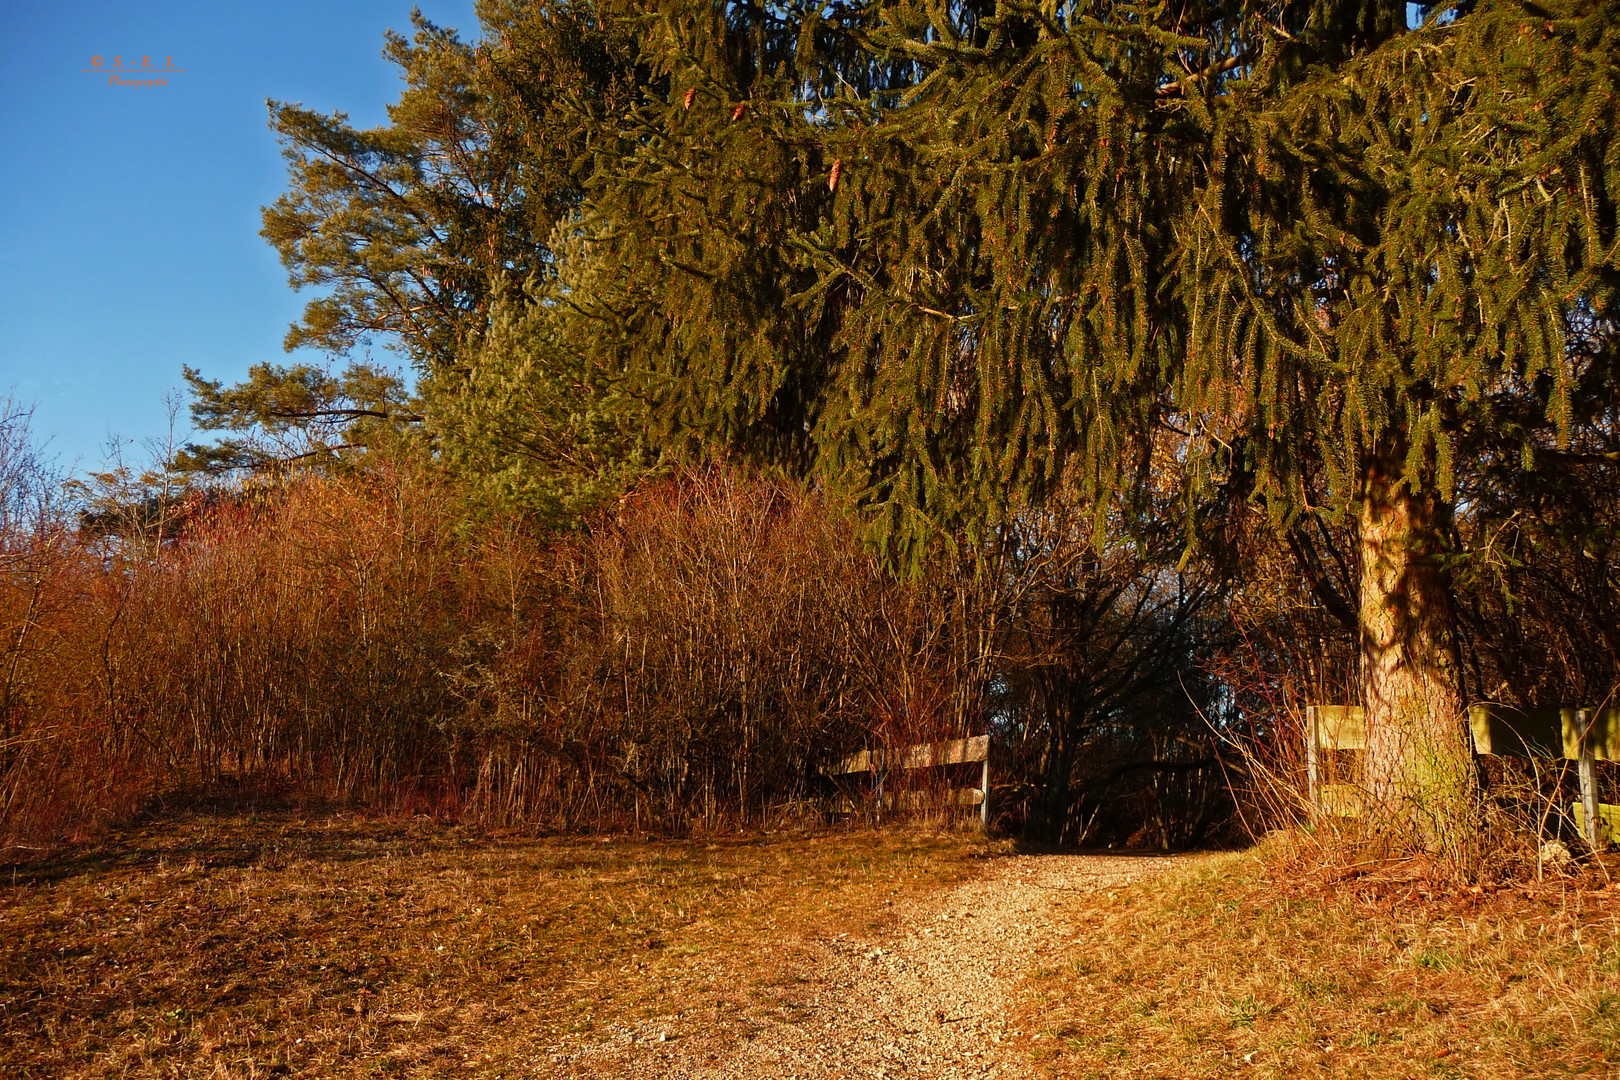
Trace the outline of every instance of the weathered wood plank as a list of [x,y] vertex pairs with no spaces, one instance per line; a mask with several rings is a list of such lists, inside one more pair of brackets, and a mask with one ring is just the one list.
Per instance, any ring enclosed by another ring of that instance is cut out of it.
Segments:
[[827,767],[825,771],[826,775],[842,775],[872,771],[874,758],[873,750],[864,750],[841,760]]
[[1318,705],[1310,707],[1314,717],[1312,727],[1318,744],[1322,749],[1355,750],[1365,749],[1366,739],[1365,710],[1360,706],[1336,705]]
[[973,788],[951,789],[941,796],[931,792],[913,791],[884,793],[880,797],[875,794],[869,803],[859,802],[847,796],[832,801],[827,808],[834,813],[856,813],[868,805],[877,805],[889,810],[897,806],[906,809],[926,808],[932,806],[974,807],[984,805],[986,801],[983,790]]
[[[989,735],[985,735],[933,744],[921,744],[908,747],[898,753],[893,768],[918,769],[954,764],[981,762],[988,760],[989,746]],[[885,767],[883,750],[865,750],[840,760],[826,768],[826,775],[843,775],[871,771]]]
[[[1605,843],[1620,842],[1620,805],[1597,803],[1598,841]],[[1586,836],[1585,809],[1581,800],[1571,803],[1571,809],[1577,829]]]
[[1620,708],[1611,707],[1601,710],[1580,710],[1569,708],[1560,710],[1564,756],[1573,759],[1579,759],[1581,736],[1585,734],[1593,759],[1601,761],[1620,761]]
[[[1580,758],[1584,711],[1589,729],[1585,731],[1594,759],[1602,761],[1620,761],[1620,708],[1580,710],[1573,707],[1520,709],[1497,705],[1474,705],[1469,712],[1469,722],[1476,750],[1483,755]],[[1317,749],[1362,750],[1366,745],[1365,712],[1361,706],[1319,705],[1308,707],[1307,720]]]
[[953,764],[972,763],[987,760],[989,744],[989,735],[953,740],[937,744],[922,744],[906,748],[899,757],[899,767],[907,769],[919,769]]
[[1544,708],[1523,710],[1493,705],[1476,705],[1469,709],[1470,727],[1477,752],[1483,755],[1508,756],[1559,757],[1566,748],[1564,712],[1573,710],[1548,709]]

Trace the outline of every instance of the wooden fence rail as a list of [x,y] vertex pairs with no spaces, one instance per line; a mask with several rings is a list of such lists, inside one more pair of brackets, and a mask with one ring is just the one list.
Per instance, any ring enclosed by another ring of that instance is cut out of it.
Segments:
[[[953,805],[978,805],[982,825],[987,828],[989,813],[989,734],[980,736],[905,747],[889,755],[882,748],[865,750],[842,759],[823,770],[827,776],[841,776],[865,773],[873,775],[879,806],[884,802],[883,785],[886,774],[892,769],[915,770],[961,764],[981,763],[980,788],[953,790],[951,801]],[[915,800],[918,793],[902,793],[902,803]]]
[[[1595,762],[1620,760],[1620,708],[1595,709],[1571,707],[1518,709],[1495,705],[1475,705],[1469,709],[1469,725],[1476,754],[1563,759],[1576,761],[1581,800],[1573,808],[1577,824],[1594,850],[1606,839],[1620,838],[1620,806],[1598,802]],[[1361,706],[1317,705],[1306,707],[1306,756],[1308,789],[1313,806],[1325,813],[1343,813],[1354,807],[1357,792],[1340,790],[1347,786],[1320,783],[1320,751],[1325,750],[1365,750],[1366,742],[1365,712]]]

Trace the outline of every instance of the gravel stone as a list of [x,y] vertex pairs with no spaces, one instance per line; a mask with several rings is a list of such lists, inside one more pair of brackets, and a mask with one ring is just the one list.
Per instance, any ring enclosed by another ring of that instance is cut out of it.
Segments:
[[748,1038],[718,1033],[685,1033],[660,1047],[655,1061],[627,1059],[625,1044],[599,1046],[587,1055],[596,1074],[637,1074],[675,1080],[764,1080],[785,1077],[815,1080],[885,1077],[895,1080],[985,1080],[1029,1076],[1031,1063],[1018,1048],[1008,1018],[1017,993],[1016,976],[1043,962],[1043,956],[1059,957],[1067,944],[1068,921],[1058,908],[1071,895],[1113,888],[1174,866],[1174,857],[1095,855],[1009,856],[995,860],[980,878],[897,908],[893,931],[873,940],[844,935],[811,943],[793,1019],[764,1019]]

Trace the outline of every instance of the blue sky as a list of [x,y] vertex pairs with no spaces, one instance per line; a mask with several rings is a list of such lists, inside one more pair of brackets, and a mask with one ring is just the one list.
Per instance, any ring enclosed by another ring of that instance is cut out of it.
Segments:
[[[0,135],[6,167],[0,170],[0,390],[35,406],[34,433],[63,468],[97,468],[111,434],[133,442],[137,460],[144,442],[167,437],[166,394],[180,392],[182,364],[230,382],[256,361],[288,362],[280,341],[307,298],[290,290],[276,254],[259,236],[261,206],[273,201],[285,187],[285,166],[267,122],[265,98],[295,101],[325,111],[343,109],[359,125],[379,124],[401,88],[396,69],[381,58],[384,29],[408,30],[411,4],[397,0],[280,0],[272,4],[151,2],[0,3]],[[181,67],[159,88],[113,87],[106,72],[85,71],[99,54],[103,69],[151,56],[153,65]],[[472,0],[421,0],[420,7],[435,22],[477,35]],[[182,407],[178,435],[189,431]]]

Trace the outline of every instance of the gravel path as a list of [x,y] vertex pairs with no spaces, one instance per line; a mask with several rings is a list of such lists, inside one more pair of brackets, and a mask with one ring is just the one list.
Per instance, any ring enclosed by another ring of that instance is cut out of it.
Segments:
[[835,1078],[925,1078],[947,1080],[1027,1076],[1027,1058],[1012,1052],[1011,1012],[1020,976],[1067,942],[1061,910],[1079,894],[1111,888],[1173,866],[1176,859],[1101,855],[1008,856],[995,861],[983,876],[900,909],[893,930],[870,939],[847,936],[810,943],[791,1006],[772,1018],[756,1019],[744,1035],[664,1033],[657,1024],[625,1034],[616,1046],[602,1045],[596,1063],[602,1073],[619,1072],[673,1080],[831,1080]]

